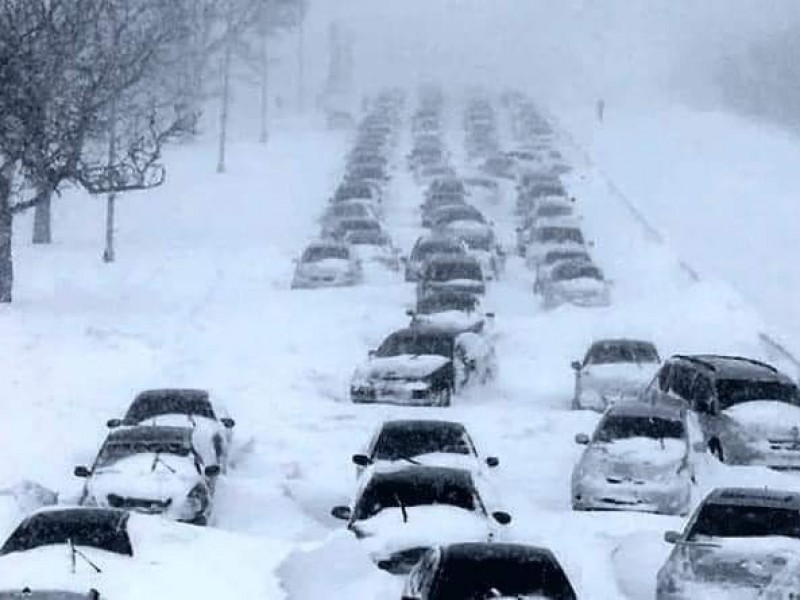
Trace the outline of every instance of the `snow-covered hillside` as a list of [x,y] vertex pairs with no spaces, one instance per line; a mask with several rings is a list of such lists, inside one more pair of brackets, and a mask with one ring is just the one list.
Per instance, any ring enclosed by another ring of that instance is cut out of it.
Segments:
[[[574,376],[569,363],[583,354],[594,337],[618,335],[652,337],[663,355],[678,352],[728,352],[772,359],[758,336],[781,321],[771,314],[765,319],[740,294],[713,278],[694,281],[680,260],[703,265],[735,248],[735,216],[720,203],[707,211],[696,198],[726,191],[718,187],[729,165],[695,167],[678,139],[658,171],[643,141],[652,130],[619,126],[612,113],[602,135],[578,122],[563,121],[598,158],[593,164],[566,135],[558,141],[574,170],[565,180],[578,203],[597,260],[614,283],[612,307],[597,309],[560,308],[543,313],[531,291],[530,274],[516,256],[510,259],[505,276],[490,288],[487,303],[496,313],[500,375],[496,383],[457,398],[448,410],[351,405],[347,385],[354,366],[390,331],[405,324],[415,291],[395,273],[371,272],[363,285],[349,289],[289,290],[293,259],[318,230],[316,220],[340,175],[348,139],[296,123],[276,131],[268,147],[240,142],[231,145],[228,174],[214,174],[211,145],[200,142],[171,150],[169,182],[153,193],[125,197],[120,204],[118,263],[105,266],[99,259],[102,213],[98,201],[69,194],[70,211],[56,211],[56,248],[27,246],[28,220],[17,221],[18,289],[15,304],[0,308],[0,332],[5,346],[0,435],[5,441],[0,488],[28,478],[59,491],[62,501],[76,498],[80,482],[71,476],[73,465],[90,463],[105,434],[105,419],[120,415],[138,390],[162,386],[209,387],[237,420],[232,469],[219,483],[215,531],[191,530],[198,563],[182,562],[175,571],[171,598],[195,597],[196,586],[179,587],[181,577],[203,577],[188,565],[207,565],[227,588],[264,598],[302,600],[324,597],[370,600],[400,596],[400,582],[374,568],[328,509],[350,501],[356,482],[350,456],[362,448],[375,426],[387,417],[412,414],[442,415],[466,422],[481,448],[502,460],[492,482],[493,502],[515,516],[507,536],[552,548],[585,599],[652,598],[656,570],[667,553],[662,531],[681,527],[680,517],[571,512],[569,476],[581,450],[573,441],[576,432],[591,432],[599,416],[569,409]],[[421,230],[418,210],[423,191],[399,168],[390,186],[385,215],[389,230],[406,253]],[[756,467],[735,472],[703,459],[697,498],[716,484],[735,483],[800,488],[796,479]],[[673,246],[659,242],[616,196],[596,163],[620,180],[633,198],[653,190],[652,213],[673,241]],[[494,218],[506,246],[513,244],[513,197],[510,185],[500,204],[480,207]],[[748,262],[744,251],[732,274],[750,283],[765,273],[765,258]],[[726,148],[760,139],[757,133],[736,128],[720,117],[715,123],[727,134]],[[782,198],[773,187],[773,221],[760,221],[761,228],[781,221]],[[0,534],[9,530],[18,517],[10,502],[0,522]],[[761,212],[739,198],[734,201],[754,224]],[[743,245],[752,248],[764,234],[751,230]],[[719,244],[701,234],[714,228]],[[790,245],[779,266],[789,266]],[[629,170],[626,157],[638,160]]]

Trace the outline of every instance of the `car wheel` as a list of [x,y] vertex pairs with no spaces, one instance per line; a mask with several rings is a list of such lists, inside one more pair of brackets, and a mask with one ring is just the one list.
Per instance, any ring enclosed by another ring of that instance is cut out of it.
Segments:
[[724,463],[724,451],[720,442],[716,439],[712,439],[709,443],[709,451],[719,462]]

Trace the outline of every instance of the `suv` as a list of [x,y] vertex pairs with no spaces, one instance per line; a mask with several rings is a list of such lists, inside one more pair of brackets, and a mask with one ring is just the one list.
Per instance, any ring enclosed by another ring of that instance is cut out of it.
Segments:
[[781,577],[786,566],[794,562],[800,555],[800,494],[794,492],[754,488],[719,488],[710,493],[691,517],[683,532],[669,531],[665,533],[664,540],[675,546],[657,576],[656,600],[675,600],[687,598],[763,598],[759,593],[772,583],[773,578]]
[[664,363],[644,392],[644,400],[656,404],[677,404],[688,409],[698,425],[703,437],[702,442],[721,462],[740,465],[763,465],[778,469],[800,470],[800,401],[797,385],[787,376],[769,364],[745,357],[710,355],[675,355]]

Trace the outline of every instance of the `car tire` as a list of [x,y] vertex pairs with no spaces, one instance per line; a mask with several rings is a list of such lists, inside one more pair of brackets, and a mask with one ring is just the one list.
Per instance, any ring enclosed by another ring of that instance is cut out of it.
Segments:
[[710,440],[708,446],[710,454],[716,458],[720,463],[724,463],[725,461],[724,451],[720,442],[715,439]]

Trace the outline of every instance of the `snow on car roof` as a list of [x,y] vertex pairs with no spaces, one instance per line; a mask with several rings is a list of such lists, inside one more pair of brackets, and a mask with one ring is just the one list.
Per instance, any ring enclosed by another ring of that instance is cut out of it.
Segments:
[[715,488],[706,498],[704,502],[708,503],[738,505],[754,505],[781,508],[795,508],[800,509],[800,493],[791,491],[762,488],[727,487],[725,488]]
[[152,441],[181,443],[191,447],[192,441],[193,430],[187,427],[152,425],[137,425],[139,426],[124,427],[114,430],[108,435],[108,440],[116,442],[145,442]]

